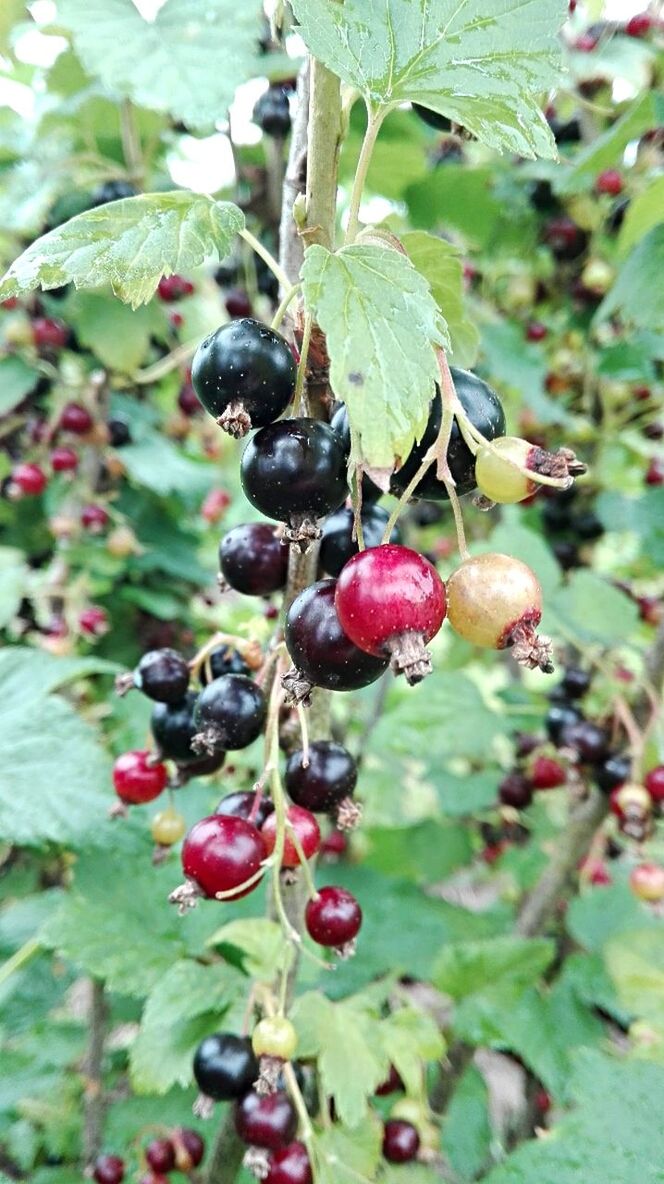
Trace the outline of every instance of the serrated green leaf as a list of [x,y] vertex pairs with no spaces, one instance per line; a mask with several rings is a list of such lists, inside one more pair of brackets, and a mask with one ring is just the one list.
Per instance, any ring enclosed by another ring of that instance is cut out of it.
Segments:
[[250,976],[268,981],[274,977],[283,961],[284,942],[282,929],[278,923],[264,918],[252,918],[232,921],[215,930],[206,943],[209,946],[232,945],[244,953],[243,966]]
[[72,296],[67,302],[66,314],[68,322],[72,325],[81,344],[91,349],[103,365],[121,374],[132,374],[145,359],[151,336],[164,331],[163,311],[154,303],[134,309],[129,308],[112,297],[111,293],[105,294],[88,292]]
[[375,1178],[375,1172],[381,1156],[382,1127],[375,1115],[351,1131],[336,1125],[322,1132],[316,1137],[314,1148],[318,1184],[361,1184]]
[[4,628],[12,619],[15,615],[25,591],[29,571],[22,552],[16,548],[0,547],[0,628]]
[[358,434],[362,458],[374,467],[392,467],[396,456],[405,457],[425,428],[438,370],[433,346],[445,346],[444,326],[427,282],[404,255],[392,248],[371,244],[359,244],[343,248],[334,255],[318,244],[307,249],[302,274],[305,302],[325,334],[331,362],[330,377],[335,396],[347,403],[352,429]]
[[164,1094],[175,1084],[187,1086],[192,1079],[192,1057],[199,1042],[207,1035],[219,1029],[230,1008],[237,1002],[243,1007],[246,980],[242,973],[224,963],[206,965],[190,960],[181,960],[173,965],[158,981],[147,1000],[143,1013],[139,1033],[131,1049],[130,1066],[132,1084],[136,1092]]
[[[607,969],[624,1007],[633,1015],[659,1025],[664,1025],[664,934],[660,925],[623,933],[611,939],[604,948],[604,953]],[[647,915],[645,908],[641,906],[642,915]]]
[[[659,281],[664,265],[664,226],[660,223],[643,236],[628,256],[614,282],[595,315],[595,322],[600,322],[618,314],[625,322],[638,328],[664,331],[664,293]],[[645,290],[648,294],[648,299],[642,298]]]
[[442,1142],[442,1147],[454,1170],[463,1180],[474,1179],[479,1175],[489,1159],[491,1140],[491,1127],[488,1108],[488,1091],[483,1076],[472,1063],[463,1073],[452,1096],[444,1124]]
[[39,372],[32,367],[19,355],[10,355],[0,359],[0,415],[5,415],[24,399],[27,394],[34,388],[39,378]]
[[444,1055],[445,1044],[437,1024],[430,1015],[409,1007],[405,1007],[390,1014],[381,1024],[381,1036],[390,1063],[395,1066],[405,1086],[407,1093],[416,1096],[422,1087],[422,1062],[438,1060]]
[[605,644],[615,644],[630,637],[638,622],[638,608],[628,596],[596,573],[584,569],[573,573],[566,584],[555,593],[547,606],[548,612],[561,623],[567,633],[582,641],[599,641]]
[[481,0],[347,0],[342,6],[319,0],[293,0],[292,6],[309,50],[347,83],[358,88],[368,104],[397,104],[405,100],[416,101],[458,122],[491,147],[529,157],[555,157],[555,143],[537,102],[538,95],[554,84],[559,72],[560,52],[557,36],[566,15],[566,6],[558,0],[496,0],[489,14]]
[[664,176],[657,176],[651,180],[647,187],[630,202],[627,208],[624,221],[621,227],[618,243],[620,254],[624,256],[655,226],[664,221]]
[[428,819],[414,826],[378,829],[372,829],[366,832],[368,850],[365,859],[366,865],[388,874],[396,867],[402,877],[417,883],[429,883],[445,879],[460,867],[470,863],[473,849],[469,829],[463,824],[442,823],[438,820]]
[[189,459],[170,440],[155,432],[141,441],[127,445],[122,450],[122,461],[130,480],[160,495],[176,492],[187,494],[197,493],[202,496],[212,485],[211,468],[205,464]]
[[0,300],[39,287],[50,289],[72,282],[77,288],[99,288],[109,283],[117,296],[136,307],[151,299],[162,276],[191,269],[215,253],[221,258],[228,254],[233,238],[244,226],[244,216],[236,205],[184,190],[128,198],[86,211],[38,239],[14,262],[0,284]]
[[507,985],[517,991],[536,980],[551,962],[555,954],[555,945],[548,939],[526,939],[515,937],[498,937],[491,940],[453,944],[443,948],[436,961],[433,974],[433,981],[438,988],[458,1001],[477,992],[490,991],[500,986]]
[[131,0],[58,0],[58,19],[72,32],[75,48],[86,69],[112,91],[131,98],[142,106],[169,113],[194,128],[208,128],[226,116],[237,86],[253,75],[260,29],[258,11],[250,5],[237,7],[231,0],[167,0],[152,21],[145,20]]
[[[601,953],[607,942],[620,935],[649,926],[649,915],[625,883],[618,883],[598,888],[590,888],[572,900],[566,914],[567,929],[574,940],[590,952]],[[656,924],[655,918],[650,918],[650,924]]]
[[479,343],[479,331],[467,315],[464,299],[463,266],[458,248],[444,240],[421,231],[413,231],[402,236],[402,243],[415,267],[428,281],[434,298],[445,320],[449,334],[454,364],[468,369],[476,361]]
[[[340,1121],[346,1126],[355,1127],[366,1119],[368,1112],[368,1100],[386,1076],[389,1068],[389,1057],[382,1044],[379,1020],[363,1006],[361,997],[334,1003],[318,992],[310,992],[298,998],[292,1012],[292,1018],[298,1033],[298,1048],[303,1057],[316,1056],[322,1084],[326,1094],[333,1098]],[[349,1073],[350,1064],[354,1069]]]

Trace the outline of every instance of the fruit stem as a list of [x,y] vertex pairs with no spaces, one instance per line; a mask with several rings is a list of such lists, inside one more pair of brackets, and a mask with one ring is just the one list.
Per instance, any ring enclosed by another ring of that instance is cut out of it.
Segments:
[[293,397],[293,402],[298,414],[309,413],[308,397],[305,391],[305,382],[313,324],[313,318],[311,313],[305,313],[302,342],[300,352],[300,360],[298,365],[295,389]]
[[90,998],[88,1012],[88,1023],[89,1035],[84,1067],[84,1109],[83,1154],[85,1165],[93,1164],[101,1148],[103,1130],[104,1102],[102,1069],[108,1009],[103,980],[92,979],[90,983]]
[[289,307],[293,299],[301,289],[301,284],[297,283],[290,286],[286,291],[275,313],[271,323],[271,327],[274,331],[278,330]]
[[42,944],[35,938],[30,939],[8,959],[0,967],[0,985],[8,979],[15,973],[26,965],[41,952]]
[[[359,468],[355,464],[351,480],[351,499],[353,510],[353,533],[358,545],[359,551],[363,551],[365,547],[361,514],[362,510],[362,481]],[[351,438],[351,458],[360,454],[357,433],[351,424],[350,428]]]
[[261,257],[275,276],[285,291],[291,287],[289,279],[275,258],[263,244],[245,227],[239,233],[240,237],[250,246],[255,253]]
[[345,245],[349,245],[354,242],[359,231],[359,212],[364,188],[371,159],[378,134],[388,109],[385,105],[373,110],[367,103],[367,111],[368,121],[356,169],[349,205],[348,221],[345,239]]
[[138,385],[148,385],[165,376],[193,356],[200,343],[200,337],[194,341],[180,345],[156,363],[148,367],[135,371],[132,376],[132,381]]

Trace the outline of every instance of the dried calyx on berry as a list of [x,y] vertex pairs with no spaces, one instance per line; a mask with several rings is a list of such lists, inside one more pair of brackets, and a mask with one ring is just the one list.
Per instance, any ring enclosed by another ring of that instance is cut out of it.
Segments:
[[243,317],[221,326],[200,344],[193,359],[191,377],[193,386],[202,404],[224,430],[238,439],[245,436],[251,428],[265,427],[284,413],[294,394],[297,370],[291,349],[283,337],[263,323],[250,317]]
[[357,781],[357,763],[345,746],[333,741],[322,740],[311,742],[307,754],[302,750],[293,751],[288,759],[285,772],[285,786],[291,799],[295,804],[315,813],[328,813],[333,815],[338,826],[344,829],[352,829],[361,816],[361,808],[354,802],[352,797]]
[[264,1017],[256,1026],[252,1035],[251,1044],[255,1056],[259,1058],[259,1072],[254,1087],[258,1095],[272,1095],[276,1093],[282,1073],[284,1063],[292,1060],[297,1047],[297,1034],[291,1021],[282,1016]]
[[562,448],[553,453],[517,437],[503,436],[480,448],[476,458],[476,482],[481,495],[491,503],[514,504],[530,496],[538,488],[535,474],[567,482],[569,488],[575,477],[586,473],[586,468],[569,448]]

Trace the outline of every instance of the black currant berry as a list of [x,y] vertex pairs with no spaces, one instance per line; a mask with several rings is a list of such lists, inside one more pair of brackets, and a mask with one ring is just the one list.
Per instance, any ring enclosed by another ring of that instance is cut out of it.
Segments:
[[631,780],[632,762],[629,756],[621,754],[613,754],[605,758],[594,770],[594,779],[599,789],[606,793],[610,793],[615,789]]
[[354,690],[376,681],[388,667],[389,659],[373,657],[354,645],[341,628],[334,602],[337,580],[329,579],[311,585],[296,597],[288,612],[285,628],[285,638],[288,651],[300,678],[286,675],[288,692],[298,701],[306,701],[312,685],[336,691]]
[[517,771],[513,771],[505,776],[499,784],[499,799],[502,804],[517,809],[525,809],[531,804],[533,795],[533,785],[527,777]]
[[234,527],[222,538],[219,548],[220,574],[231,588],[246,595],[263,596],[281,590],[285,584],[288,566],[288,548],[283,545],[270,524],[257,522]]
[[295,804],[315,813],[328,813],[344,799],[352,796],[357,780],[357,765],[350,752],[341,744],[331,741],[314,741],[309,747],[309,764],[303,764],[304,753],[300,750],[292,753],[287,762],[285,774],[285,783],[289,796]]
[[227,645],[222,645],[211,652],[206,660],[201,666],[199,672],[199,681],[204,687],[210,681],[209,672],[214,680],[228,673],[249,675],[250,671],[248,666],[237,649]]
[[589,689],[591,682],[591,675],[586,671],[577,667],[570,667],[565,670],[561,684],[562,689],[567,698],[575,700],[583,697]]
[[198,697],[194,714],[197,733],[194,743],[194,750],[212,752],[242,749],[252,743],[261,732],[266,714],[266,705],[264,693],[258,685],[245,675],[227,674],[208,683]]
[[227,323],[205,338],[196,351],[192,365],[192,383],[202,404],[224,429],[238,438],[244,436],[249,429],[269,425],[285,411],[294,393],[297,369],[291,349],[283,337],[261,322],[248,316]]
[[[166,649],[147,651],[140,660],[131,678],[131,684],[151,699],[158,702],[174,704],[183,700],[189,686],[190,670],[186,660],[174,650]],[[124,685],[121,675],[117,688],[121,693]]]
[[595,764],[601,761],[607,754],[609,739],[608,732],[602,727],[589,720],[581,720],[564,725],[561,736],[562,743],[566,746],[576,750],[582,762]]
[[253,109],[252,120],[266,135],[282,139],[288,135],[291,125],[290,111],[288,97],[281,86],[271,86],[257,101]]
[[198,760],[198,755],[192,747],[192,740],[198,730],[194,720],[194,710],[198,697],[196,693],[190,691],[180,702],[175,704],[157,703],[152,711],[151,722],[152,733],[161,755],[172,760],[185,764]]
[[[333,414],[330,425],[341,441],[346,459],[350,456],[351,446],[351,439],[350,424],[346,404],[341,404]],[[362,505],[366,506],[377,501],[383,495],[383,491],[374,483],[368,475],[364,473],[362,481]]]
[[253,1052],[250,1039],[229,1033],[218,1033],[207,1037],[200,1043],[194,1056],[193,1071],[196,1082],[202,1094],[217,1101],[228,1101],[242,1098],[249,1090],[259,1074],[258,1062]]
[[122,180],[112,180],[104,183],[92,193],[89,205],[90,209],[96,208],[110,202],[136,196],[138,195],[138,191],[133,184]]
[[241,483],[248,500],[267,517],[288,523],[293,540],[320,536],[314,522],[339,507],[347,495],[346,462],[343,448],[335,432],[326,424],[309,418],[286,419],[261,429],[246,446],[241,463]]
[[107,424],[109,435],[109,441],[113,448],[120,448],[132,442],[131,430],[127,421],[119,417],[113,417],[108,420]]
[[274,807],[272,800],[266,796],[261,797],[257,804],[257,794],[253,791],[236,791],[225,796],[220,800],[215,810],[216,814],[243,818],[246,821],[250,821],[260,830],[269,815],[273,813]]
[[545,718],[545,726],[549,739],[556,745],[560,743],[565,726],[576,723],[582,719],[582,713],[570,703],[562,703],[552,703]]
[[427,125],[437,130],[449,132],[451,129],[451,122],[449,118],[418,103],[412,103],[412,111]]
[[[358,552],[359,548],[357,540],[353,538],[354,522],[354,514],[352,509],[342,507],[326,519],[323,528],[320,557],[321,564],[325,572],[336,578],[350,558]],[[380,546],[389,516],[388,512],[379,506],[370,504],[362,507],[361,518],[365,549]],[[401,532],[396,528],[392,531],[391,542],[401,543]]]
[[[459,401],[473,426],[488,440],[505,434],[506,422],[503,407],[496,393],[484,382],[472,373],[452,367],[451,371]],[[401,468],[393,475],[390,486],[391,492],[400,495],[414,476],[424,457],[439,435],[441,423],[441,401],[438,393],[433,400],[428,422],[422,439],[413,448]],[[475,458],[466,444],[455,420],[452,430],[447,455],[452,476],[459,494],[467,493],[475,488]],[[437,480],[436,465],[432,465],[417,487],[414,496],[436,501],[447,499],[447,491],[442,481]]]

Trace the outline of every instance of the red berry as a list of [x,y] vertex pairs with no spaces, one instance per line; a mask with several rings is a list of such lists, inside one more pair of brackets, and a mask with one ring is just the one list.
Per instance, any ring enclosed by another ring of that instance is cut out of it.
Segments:
[[109,523],[110,517],[107,511],[101,506],[94,504],[90,504],[83,507],[80,518],[82,526],[94,534],[101,533]]
[[[320,844],[320,830],[314,815],[307,810],[294,805],[288,808],[286,818],[291,827],[287,827],[281,863],[282,867],[296,867],[301,863],[300,856],[291,836],[293,830],[299,841],[304,857],[308,860],[318,851]],[[275,812],[267,818],[261,829],[265,852],[269,856],[275,849],[277,830],[277,818]]]
[[33,320],[32,324],[33,342],[38,349],[57,350],[64,348],[68,343],[70,335],[70,330],[63,322],[54,318],[38,317]]
[[659,803],[664,802],[664,765],[659,765],[650,770],[646,775],[644,779],[644,785],[654,802]]
[[622,192],[624,185],[621,173],[615,169],[606,169],[599,174],[596,179],[595,185],[596,193],[617,196]]
[[201,1164],[205,1151],[205,1143],[203,1138],[195,1131],[188,1128],[176,1128],[173,1132],[171,1138],[175,1151],[177,1169],[186,1174]]
[[201,515],[208,523],[213,524],[219,521],[230,504],[231,498],[228,492],[222,489],[212,489],[206,496],[201,507]]
[[178,395],[178,407],[186,417],[192,417],[198,413],[202,413],[203,409],[190,380],[187,380],[182,386]]
[[346,835],[341,831],[335,830],[322,839],[320,850],[320,856],[330,862],[336,862],[346,854],[348,846],[348,840]]
[[10,311],[14,310],[19,306],[19,302],[18,297],[9,297],[4,300],[0,302],[0,307],[6,310]]
[[398,1119],[390,1119],[385,1123],[383,1137],[383,1155],[391,1163],[404,1163],[413,1160],[417,1155],[420,1145],[420,1138],[417,1130],[412,1123]]
[[60,429],[77,435],[83,435],[89,432],[93,425],[93,418],[87,408],[80,404],[75,402],[70,402],[65,405],[62,411],[58,425]]
[[341,950],[354,940],[360,929],[362,921],[362,910],[354,896],[344,888],[329,886],[319,890],[318,894],[308,902],[305,913],[305,924],[310,937],[320,945]]
[[238,1135],[247,1144],[272,1150],[276,1150],[292,1141],[297,1131],[297,1115],[293,1105],[286,1093],[282,1091],[267,1095],[262,1095],[252,1090],[237,1102],[235,1110],[235,1127]]
[[169,1138],[160,1138],[152,1141],[148,1146],[145,1153],[145,1157],[149,1166],[155,1173],[166,1174],[174,1169],[176,1162],[176,1157],[174,1145]]
[[566,772],[563,766],[555,759],[545,756],[538,756],[533,763],[530,773],[530,777],[534,788],[538,790],[555,788],[564,785],[566,781]]
[[38,496],[45,490],[47,483],[47,477],[39,465],[27,462],[18,464],[11,472],[10,483],[10,492],[15,497],[27,497]]
[[531,342],[541,342],[548,334],[548,327],[541,322],[537,321],[532,321],[527,325],[525,335],[527,340]]
[[224,302],[226,310],[229,316],[234,318],[239,317],[250,317],[253,311],[251,301],[246,293],[239,289],[232,289],[228,293]]
[[78,620],[79,627],[83,633],[94,636],[100,636],[107,632],[109,627],[108,617],[104,609],[98,606],[93,605],[81,611]]
[[240,887],[259,872],[265,852],[261,836],[256,827],[240,817],[217,815],[212,815],[201,820],[194,825],[185,838],[182,850],[182,864],[184,872],[188,879],[193,880],[203,895],[211,899],[218,893],[232,893],[227,899],[237,899],[254,890],[260,880],[258,876],[250,886]]
[[648,36],[655,24],[652,16],[646,12],[642,12],[631,17],[627,22],[625,28],[626,35],[636,38]]
[[661,600],[654,596],[638,596],[636,599],[640,619],[646,623],[655,626],[659,624],[662,618],[664,611],[664,606]]
[[390,1065],[388,1076],[375,1090],[376,1095],[382,1097],[404,1089],[404,1084],[401,1077],[396,1069],[394,1065]]
[[174,274],[167,277],[165,276],[160,280],[157,289],[157,295],[162,302],[171,303],[193,294],[195,289],[193,284],[180,275]]
[[390,656],[397,671],[403,671],[409,683],[419,682],[430,670],[430,659],[424,645],[438,633],[445,616],[446,607],[445,587],[436,570],[430,562],[416,552],[397,544],[386,544],[363,551],[352,557],[342,570],[338,580],[335,595],[335,605],[343,632],[362,650],[376,657]]
[[612,878],[606,866],[602,860],[596,859],[587,859],[580,869],[583,876],[594,886],[609,886],[612,882]]
[[595,49],[598,43],[598,39],[594,34],[587,32],[578,37],[573,46],[578,52],[590,53]]
[[547,1091],[543,1089],[538,1089],[535,1095],[534,1100],[535,1107],[541,1114],[545,1114],[551,1107],[551,1098]]
[[74,471],[78,467],[79,459],[77,453],[72,449],[65,447],[58,447],[53,450],[50,456],[51,469],[55,472],[63,472]]
[[56,638],[62,638],[68,635],[69,630],[65,619],[61,616],[53,616],[44,628],[43,632],[47,637]]
[[645,483],[650,486],[659,486],[664,484],[664,462],[654,456],[650,462],[645,477]]
[[656,903],[664,899],[664,867],[652,862],[643,862],[632,870],[629,880],[632,890],[642,901]]
[[311,1167],[306,1149],[302,1143],[294,1142],[275,1152],[270,1158],[268,1173],[263,1184],[312,1184],[313,1176]]
[[97,1184],[121,1184],[125,1174],[125,1167],[124,1162],[120,1157],[113,1155],[100,1155],[96,1160],[93,1167],[93,1177]]
[[171,328],[176,331],[180,329],[185,324],[185,319],[181,313],[177,311],[171,311],[168,318]]
[[145,750],[131,750],[118,757],[113,767],[113,778],[115,790],[122,801],[128,804],[141,804],[153,800],[160,795],[167,785],[168,777],[166,766],[161,763],[151,763],[151,754]]

